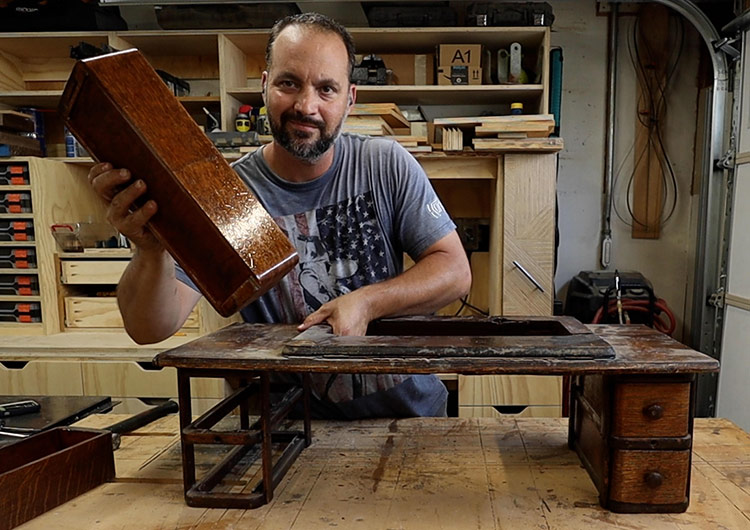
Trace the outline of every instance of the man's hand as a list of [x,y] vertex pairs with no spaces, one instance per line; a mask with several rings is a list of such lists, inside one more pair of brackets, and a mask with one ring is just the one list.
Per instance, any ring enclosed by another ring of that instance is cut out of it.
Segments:
[[299,332],[326,321],[331,325],[335,335],[365,336],[369,322],[373,319],[370,314],[371,302],[367,299],[370,285],[337,298],[324,304],[316,311],[310,314],[298,328]]
[[141,180],[132,181],[132,177],[128,169],[114,169],[110,163],[101,163],[93,166],[89,172],[88,179],[96,193],[108,202],[107,219],[118,231],[132,241],[139,250],[152,251],[163,251],[163,247],[146,225],[157,211],[157,205],[153,200],[149,200],[140,208],[135,205],[135,201],[146,192],[146,184]]

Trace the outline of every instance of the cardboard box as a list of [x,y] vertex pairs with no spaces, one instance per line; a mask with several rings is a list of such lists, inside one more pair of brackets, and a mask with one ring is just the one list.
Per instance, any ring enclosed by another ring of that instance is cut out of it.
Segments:
[[451,66],[461,65],[478,67],[482,67],[483,46],[479,44],[440,44],[438,47],[438,65]]
[[452,66],[443,65],[438,67],[437,72],[437,85],[482,85],[482,68],[477,66],[456,65]]

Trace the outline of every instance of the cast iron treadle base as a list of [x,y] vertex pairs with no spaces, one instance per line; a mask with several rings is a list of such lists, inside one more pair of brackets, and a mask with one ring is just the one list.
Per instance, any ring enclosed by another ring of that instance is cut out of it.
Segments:
[[[303,449],[311,444],[310,409],[310,374],[303,374],[302,388],[296,387],[289,390],[280,401],[270,405],[270,372],[231,372],[223,371],[219,374],[204,370],[178,369],[178,383],[183,470],[183,478],[186,503],[194,507],[252,509],[272,501],[274,490]],[[216,377],[232,376],[240,378],[240,388],[197,419],[192,421],[190,386],[190,377]],[[234,493],[213,491],[245,455],[250,455],[252,461],[261,458],[262,479],[250,493]],[[236,446],[200,480],[196,481],[195,444],[219,444]],[[304,431],[279,431],[275,430],[301,398],[304,406]],[[240,408],[240,430],[218,431],[210,429],[238,407]],[[249,398],[257,393],[260,409],[260,418],[251,425],[249,421]],[[272,443],[286,443],[286,447],[275,463],[273,462]]]

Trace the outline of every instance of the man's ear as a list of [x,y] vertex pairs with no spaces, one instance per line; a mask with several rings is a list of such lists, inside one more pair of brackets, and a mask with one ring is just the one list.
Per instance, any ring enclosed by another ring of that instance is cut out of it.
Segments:
[[264,104],[265,106],[266,100],[266,92],[268,76],[268,72],[263,70],[261,80],[261,86],[262,90],[261,93]]

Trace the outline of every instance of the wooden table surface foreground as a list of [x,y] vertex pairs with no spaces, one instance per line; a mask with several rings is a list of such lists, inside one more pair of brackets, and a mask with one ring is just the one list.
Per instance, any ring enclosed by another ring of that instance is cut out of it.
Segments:
[[[273,502],[254,510],[189,508],[184,503],[177,416],[170,416],[123,437],[121,448],[115,454],[117,476],[115,481],[101,486],[19,527],[25,529],[203,529],[306,530],[340,528],[382,529],[581,529],[585,528],[670,529],[750,529],[750,436],[728,421],[719,419],[696,419],[694,433],[691,502],[686,514],[615,514],[599,507],[598,493],[575,453],[567,448],[567,419],[492,419],[422,418],[341,423],[319,422],[313,424],[313,444],[304,451],[278,487]],[[92,427],[106,426],[120,418],[110,415],[91,416],[77,425]],[[205,453],[198,450],[197,461],[216,459],[217,446],[205,446]],[[251,467],[243,478],[237,477],[234,488],[241,488],[258,469]]]

